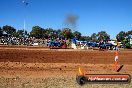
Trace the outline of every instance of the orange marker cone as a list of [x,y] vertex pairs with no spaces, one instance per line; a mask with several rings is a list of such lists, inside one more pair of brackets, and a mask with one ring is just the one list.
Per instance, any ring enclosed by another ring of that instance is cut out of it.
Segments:
[[115,72],[117,72],[118,68],[118,61],[115,61]]
[[79,73],[80,75],[84,75],[85,73],[86,72],[79,67]]
[[117,72],[118,68],[118,51],[116,51],[115,54],[115,62],[114,66],[115,68],[115,72]]

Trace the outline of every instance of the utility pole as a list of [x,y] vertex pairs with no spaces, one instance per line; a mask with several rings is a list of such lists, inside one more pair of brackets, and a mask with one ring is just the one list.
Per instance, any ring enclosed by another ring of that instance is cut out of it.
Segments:
[[23,25],[24,35],[24,46],[25,44],[25,36],[26,24],[26,8],[29,3],[28,4],[27,0],[22,0],[22,2],[24,5],[24,21]]

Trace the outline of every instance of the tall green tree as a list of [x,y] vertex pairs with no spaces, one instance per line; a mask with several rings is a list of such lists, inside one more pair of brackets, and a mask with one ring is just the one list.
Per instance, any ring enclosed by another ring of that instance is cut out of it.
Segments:
[[124,38],[125,40],[126,34],[124,31],[121,31],[117,34],[116,38],[118,42],[123,42]]
[[45,30],[45,36],[49,38],[54,38],[53,34],[54,36],[54,30],[52,28],[48,28],[46,29]]
[[126,32],[126,37],[130,38],[128,39],[132,38],[132,30],[128,30],[130,31]]
[[56,32],[58,36],[59,39],[62,35],[62,33],[61,29],[58,29]]
[[33,26],[32,29],[31,33],[30,31],[30,36],[34,37],[38,39],[43,37],[43,28],[42,28],[38,26]]
[[84,41],[91,41],[91,37],[87,36],[81,36],[79,40]]
[[71,30],[72,29],[66,28],[65,27],[62,31],[62,34],[63,38],[67,38],[68,40],[68,38],[72,39],[74,36]]
[[79,40],[81,37],[81,33],[77,31],[76,31],[73,33],[75,37]]
[[101,40],[107,41],[110,40],[110,35],[109,35],[104,31],[100,31],[100,33],[99,31],[97,35],[98,37],[99,42]]
[[96,42],[98,41],[97,36],[96,32],[95,34],[94,32],[91,36],[91,41]]
[[16,33],[16,29],[15,28],[11,26],[6,25],[4,26],[3,27],[3,31],[5,31],[8,35],[12,35],[15,31]]
[[132,30],[130,30],[126,32],[126,36],[124,40],[123,41],[123,45],[127,48],[131,48],[130,40],[132,37]]
[[[17,30],[16,34],[15,32],[16,37],[23,37],[27,35],[27,31],[25,30],[26,31],[22,30]],[[25,33],[24,34],[24,32],[25,32]]]
[[3,34],[3,31],[1,27],[0,28],[0,38]]

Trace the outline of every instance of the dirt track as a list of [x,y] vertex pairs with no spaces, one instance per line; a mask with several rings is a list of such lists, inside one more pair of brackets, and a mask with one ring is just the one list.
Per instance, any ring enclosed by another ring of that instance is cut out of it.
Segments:
[[[20,48],[22,49],[18,48],[14,49],[6,48],[8,49],[4,48],[6,49],[0,49],[0,62],[6,62],[8,61],[13,62],[17,62],[34,63],[82,63],[99,64],[113,64],[114,62],[115,52],[113,51],[100,51],[84,50],[86,51],[82,50],[78,51],[73,50],[69,51],[71,50],[52,50],[38,49],[34,49]],[[132,58],[131,60],[132,55],[132,51],[120,51],[119,54],[119,60],[121,64],[132,64]]]
[[[83,67],[86,71],[88,73],[102,73],[100,74],[106,73],[110,74],[111,73],[117,73],[114,70],[114,51],[103,51],[83,50],[53,50],[41,48],[30,48],[20,47],[22,48],[16,47],[18,48],[12,47],[0,47],[0,78],[0,88],[5,88],[5,86],[11,88],[15,87],[18,88],[32,88],[36,87],[41,88],[46,88],[44,87],[52,88],[56,87],[57,88],[62,88],[62,86],[66,88],[71,88],[81,87],[76,83],[75,79],[76,75],[78,72],[78,68],[79,66]],[[123,64],[124,66],[120,72],[118,73],[127,73],[132,75],[132,58],[131,60],[132,55],[132,51],[130,50],[119,51],[119,64],[121,65]],[[132,87],[132,86],[128,84],[121,86],[123,85],[118,85],[112,84],[110,88],[115,87]],[[108,87],[109,86],[103,84],[99,86],[95,85],[86,85],[82,87],[98,87],[102,88],[100,86]],[[12,80],[14,80],[13,83],[12,82],[11,84]],[[34,82],[36,80],[39,82]],[[16,82],[19,81],[18,83]]]

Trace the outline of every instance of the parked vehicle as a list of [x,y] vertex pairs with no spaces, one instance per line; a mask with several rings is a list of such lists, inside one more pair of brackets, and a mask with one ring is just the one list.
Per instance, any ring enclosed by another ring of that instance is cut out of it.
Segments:
[[93,47],[98,47],[99,43],[97,42],[88,42],[87,44],[90,48],[90,46]]
[[102,49],[108,49],[112,50],[117,46],[110,43],[106,42],[104,43],[99,43],[99,48]]

